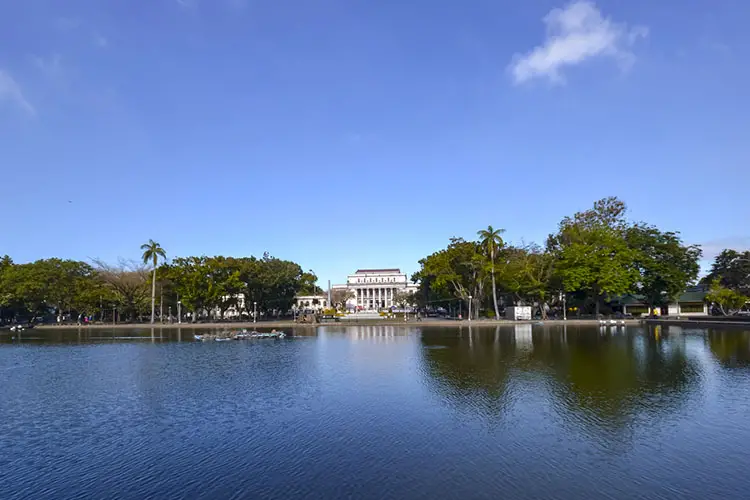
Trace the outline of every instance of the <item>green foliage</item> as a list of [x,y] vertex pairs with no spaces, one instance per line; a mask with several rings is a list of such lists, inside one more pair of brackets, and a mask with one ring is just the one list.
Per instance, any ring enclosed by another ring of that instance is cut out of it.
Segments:
[[74,311],[76,306],[87,302],[85,296],[87,288],[97,285],[96,274],[91,266],[86,263],[70,260],[52,259],[40,260],[26,264],[15,265],[8,260],[3,264],[0,276],[0,295],[4,307],[14,308],[14,315],[30,316],[46,314],[51,308],[61,312]]
[[669,232],[662,232],[655,227],[642,224],[637,224],[627,229],[626,238],[629,245],[635,252],[634,264],[639,273],[639,278],[635,288],[638,293],[644,295],[651,306],[668,304],[684,291],[687,286],[695,281],[700,269],[698,262],[702,254],[701,249],[696,246],[684,246],[677,233]]
[[731,315],[743,308],[750,299],[738,292],[722,286],[719,279],[715,279],[712,283],[708,294],[706,300],[715,304],[723,315]]
[[593,209],[564,218],[560,224],[558,233],[548,239],[548,249],[555,257],[555,265],[556,273],[566,291],[586,291],[596,302],[597,314],[601,298],[625,294],[633,290],[639,278],[639,273],[636,264],[637,252],[629,246],[626,238],[627,224],[624,218],[625,205],[615,198],[608,198],[596,202]]
[[142,259],[145,265],[151,262],[154,268],[158,267],[158,262],[159,258],[166,259],[166,253],[164,249],[160,245],[160,244],[151,239],[146,243],[140,246],[141,250],[143,250]]
[[746,295],[750,295],[750,251],[740,252],[729,249],[724,249],[716,258],[709,273],[701,282],[709,284],[718,279],[722,286]]
[[257,304],[257,311],[279,310],[285,311],[291,308],[295,295],[299,293],[303,286],[308,286],[316,279],[312,272],[304,273],[299,265],[293,262],[279,259],[266,254],[260,259],[253,258],[199,257],[176,258],[167,266],[163,266],[162,274],[168,280],[171,290],[178,294],[187,310],[197,313],[218,308],[222,313],[230,307],[239,305],[238,296],[244,294],[244,305],[246,312],[252,311],[253,302]]
[[475,242],[468,242],[460,238],[451,238],[449,246],[419,261],[421,270],[415,274],[413,279],[423,280],[429,283],[432,288],[440,293],[447,294],[463,300],[468,300],[469,294],[477,298],[483,295],[483,288],[487,275],[485,271],[485,261],[479,244]]
[[502,229],[494,229],[491,225],[485,230],[481,230],[477,233],[480,240],[480,244],[484,250],[484,256],[489,260],[489,268],[491,279],[491,285],[495,315],[496,319],[500,319],[497,297],[497,291],[495,271],[495,262],[497,251],[503,247],[504,243],[500,235],[505,231]]

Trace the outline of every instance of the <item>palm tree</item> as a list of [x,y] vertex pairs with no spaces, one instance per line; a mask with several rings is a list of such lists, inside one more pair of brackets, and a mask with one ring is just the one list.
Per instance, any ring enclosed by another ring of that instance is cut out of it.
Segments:
[[496,292],[495,271],[495,259],[497,250],[503,247],[504,243],[500,235],[506,231],[503,229],[494,229],[491,225],[485,230],[481,230],[477,233],[481,241],[480,242],[484,248],[490,261],[491,267],[491,274],[494,308],[496,320],[500,319]]
[[153,266],[152,293],[151,300],[151,324],[154,324],[155,320],[155,303],[156,281],[156,276],[158,261],[159,257],[166,260],[166,254],[164,249],[160,245],[160,244],[151,239],[150,239],[148,243],[141,245],[140,249],[144,251],[142,257],[144,264],[148,264],[152,261]]

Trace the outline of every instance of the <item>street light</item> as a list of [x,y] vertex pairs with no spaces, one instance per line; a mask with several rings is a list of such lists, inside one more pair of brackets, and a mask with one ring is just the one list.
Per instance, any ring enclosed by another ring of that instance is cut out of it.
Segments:
[[472,295],[469,295],[468,298],[469,299],[468,304],[468,320],[470,323],[471,319],[471,311],[472,299]]
[[566,294],[562,291],[560,291],[560,299],[562,303],[563,307],[563,321],[567,320],[567,315],[566,298]]
[[182,303],[180,299],[179,301],[178,299],[177,304],[178,323],[179,324],[181,324],[181,305]]
[[257,306],[257,302],[254,301],[253,304],[253,322],[255,325],[257,316],[256,310]]

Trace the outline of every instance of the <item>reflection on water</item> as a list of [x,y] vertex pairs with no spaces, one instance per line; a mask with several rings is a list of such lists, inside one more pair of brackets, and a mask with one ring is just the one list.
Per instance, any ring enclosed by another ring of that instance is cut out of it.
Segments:
[[193,328],[35,330],[0,336],[0,370],[5,376],[0,392],[0,498],[289,498],[499,498],[745,498],[750,482],[744,471],[750,456],[746,446],[750,433],[750,331],[611,326],[597,327],[531,325],[485,328],[425,328],[410,326],[329,326],[293,329],[289,339],[195,343]]

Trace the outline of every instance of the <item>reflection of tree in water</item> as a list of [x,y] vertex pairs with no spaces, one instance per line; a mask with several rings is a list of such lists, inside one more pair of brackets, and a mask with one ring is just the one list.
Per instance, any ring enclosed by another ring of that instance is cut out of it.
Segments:
[[750,365],[750,331],[732,331],[709,329],[706,337],[706,342],[711,352],[721,365],[728,368],[739,367],[745,367]]
[[503,334],[495,335],[495,329],[473,329],[463,328],[459,334],[452,329],[448,335],[445,330],[430,331],[428,328],[423,331],[421,338],[423,346],[422,353],[427,384],[451,405],[460,410],[468,410],[486,415],[501,414],[507,404],[506,394],[509,369],[512,363],[515,349],[512,335]]
[[581,328],[576,330],[568,329],[566,350],[553,352],[535,343],[534,358],[552,366],[555,374],[552,391],[563,404],[564,414],[573,417],[588,429],[592,426],[602,430],[616,430],[628,426],[636,419],[659,419],[673,413],[688,400],[691,390],[697,386],[699,366],[687,357],[682,336],[667,337],[661,330],[647,329],[644,334],[630,329],[600,329]]
[[525,378],[514,378],[511,369],[540,375],[547,381],[552,402],[564,421],[574,420],[589,429],[592,425],[599,430],[622,429],[638,418],[654,419],[673,412],[686,401],[698,378],[698,366],[686,356],[683,336],[668,336],[663,332],[647,331],[616,328],[535,327],[532,334],[521,335],[505,328],[499,330],[499,335],[488,329],[475,329],[471,338],[465,328],[462,336],[422,335],[423,354],[430,384],[452,404],[466,409],[500,413],[513,399],[507,390],[511,385],[520,392],[526,390],[540,390],[538,385],[524,383]]

